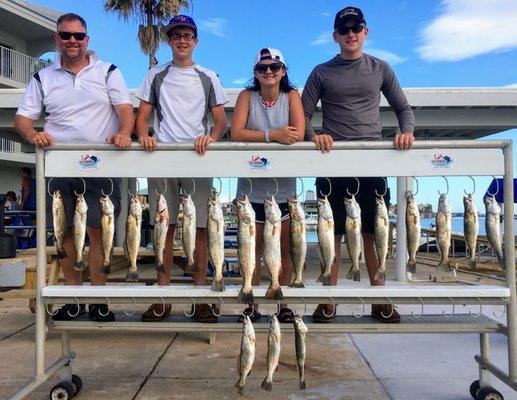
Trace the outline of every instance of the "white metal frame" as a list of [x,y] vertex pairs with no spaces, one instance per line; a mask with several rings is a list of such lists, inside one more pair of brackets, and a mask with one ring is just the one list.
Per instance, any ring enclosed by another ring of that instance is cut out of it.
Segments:
[[[62,371],[65,380],[71,380],[70,362],[75,356],[70,350],[70,326],[62,329],[62,357],[49,368],[45,370],[45,330],[46,304],[74,299],[89,303],[108,297],[115,303],[128,303],[155,301],[159,299],[179,303],[223,299],[225,303],[235,303],[237,290],[232,289],[216,294],[205,288],[171,286],[167,288],[153,287],[45,287],[46,256],[45,251],[45,177],[55,176],[130,177],[142,176],[151,177],[219,177],[350,176],[396,176],[398,180],[397,206],[399,239],[397,243],[397,279],[405,281],[406,243],[403,237],[405,230],[405,192],[409,186],[407,177],[421,176],[504,175],[504,193],[506,282],[506,288],[481,286],[475,287],[453,286],[416,287],[397,283],[382,287],[327,287],[315,286],[304,289],[285,289],[286,300],[290,303],[315,303],[330,298],[338,304],[385,303],[387,299],[395,303],[420,304],[425,297],[426,304],[487,304],[505,304],[507,311],[507,328],[497,329],[508,337],[508,375],[488,360],[488,327],[472,331],[480,333],[481,355],[475,357],[480,367],[480,387],[488,386],[490,373],[517,391],[517,324],[513,186],[512,141],[430,141],[416,142],[412,151],[394,151],[390,142],[338,142],[331,153],[323,154],[315,150],[313,143],[300,143],[288,146],[278,144],[214,143],[201,161],[192,144],[160,144],[154,153],[144,153],[137,145],[127,151],[119,150],[108,144],[81,143],[57,144],[46,150],[36,149],[37,180],[37,214],[38,236],[37,262],[36,335],[35,380],[11,398],[22,399],[58,371]],[[93,168],[79,162],[85,154],[96,155],[98,161]],[[168,332],[176,326],[182,330],[203,330],[197,323],[188,328],[171,322],[166,325]],[[423,325],[418,332],[450,332],[444,328]],[[265,288],[255,288],[255,297],[262,303],[268,302],[264,297]],[[450,163],[436,162],[436,155],[449,156]],[[254,156],[266,159],[262,164],[250,162]],[[99,326],[89,326],[87,330],[103,329]],[[406,328],[402,324],[397,332],[404,333]],[[357,332],[374,332],[369,328]],[[326,333],[325,329],[318,329],[318,333]]]

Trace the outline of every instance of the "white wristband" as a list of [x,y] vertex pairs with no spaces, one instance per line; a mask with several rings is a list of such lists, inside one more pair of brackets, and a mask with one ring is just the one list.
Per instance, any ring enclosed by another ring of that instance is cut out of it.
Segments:
[[265,130],[264,133],[265,142],[269,143],[270,142],[269,135],[269,131],[267,130]]

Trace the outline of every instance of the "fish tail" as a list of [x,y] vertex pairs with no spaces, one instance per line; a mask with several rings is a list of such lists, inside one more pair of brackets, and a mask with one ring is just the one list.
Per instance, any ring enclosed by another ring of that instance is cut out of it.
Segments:
[[156,268],[155,266],[157,272],[161,273],[165,273],[165,270],[163,262],[162,264],[156,264]]
[[244,393],[244,387],[245,386],[241,385],[241,381],[239,378],[239,380],[234,386],[234,387],[238,392],[239,394],[243,395]]
[[272,390],[272,381],[267,378],[265,378],[261,385],[261,388],[269,392],[273,391]]
[[306,388],[305,378],[304,373],[304,367],[299,367],[299,389],[301,390],[305,390]]
[[448,272],[452,271],[453,269],[457,269],[457,263],[452,263],[454,262],[448,261],[446,267]]
[[414,273],[416,272],[416,260],[412,260],[410,259],[407,264],[406,269],[407,272]]
[[475,259],[469,259],[468,264],[469,268],[475,269],[476,267],[476,263]]
[[59,259],[62,259],[67,257],[67,254],[65,248],[61,246],[62,247],[57,247],[57,254]]
[[214,278],[211,285],[211,290],[214,291],[224,291],[225,289],[225,285],[224,278],[220,277],[222,278],[218,279]]
[[73,268],[78,271],[83,271],[85,268],[85,263],[82,261],[76,261],[78,262],[74,263]]
[[386,272],[385,269],[381,270],[382,269],[378,269],[375,274],[374,279],[377,280],[385,280],[386,276]]
[[189,264],[186,266],[184,271],[187,273],[191,274],[197,272],[198,270],[197,264],[193,263],[191,265],[189,260]]
[[318,276],[317,282],[321,282],[323,285],[324,286],[330,286],[331,282],[331,276],[330,272],[324,271],[324,273],[323,271],[319,277]]
[[296,279],[288,286],[290,287],[301,288],[305,288],[304,281],[300,279]]
[[138,282],[139,276],[139,275],[137,271],[128,271],[126,275],[126,281],[131,282]]
[[446,272],[448,267],[447,268],[447,264],[442,261],[440,261],[437,266],[437,271],[439,271]]
[[265,296],[265,298],[272,299],[276,299],[278,300],[283,299],[283,294],[282,290],[280,286],[276,286],[270,285],[267,290]]
[[347,279],[353,280],[359,282],[360,280],[360,273],[359,269],[358,269],[353,266],[351,266],[346,276],[346,280]]
[[110,274],[111,270],[111,268],[110,264],[106,264],[101,267],[100,272],[104,274]]
[[248,290],[250,291],[244,289],[244,287],[242,287],[238,295],[238,301],[243,304],[253,304],[254,302],[252,289]]

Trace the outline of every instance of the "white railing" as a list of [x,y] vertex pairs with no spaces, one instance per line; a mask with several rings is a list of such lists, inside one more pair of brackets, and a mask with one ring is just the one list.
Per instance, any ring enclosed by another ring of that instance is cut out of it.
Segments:
[[47,66],[50,65],[50,62],[34,58],[27,55],[2,46],[0,46],[0,77],[7,78],[22,83],[27,84],[34,73]]
[[0,152],[15,153],[21,153],[21,144],[17,142],[8,139],[2,138],[0,138]]

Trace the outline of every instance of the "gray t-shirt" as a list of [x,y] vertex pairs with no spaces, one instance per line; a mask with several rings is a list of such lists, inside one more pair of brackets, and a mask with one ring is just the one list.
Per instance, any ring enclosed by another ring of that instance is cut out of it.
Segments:
[[414,115],[394,73],[388,63],[364,53],[358,60],[344,60],[338,55],[332,59],[315,67],[308,78],[302,94],[302,100],[306,121],[306,140],[311,140],[315,134],[311,121],[318,102],[321,98],[322,116],[322,132],[331,135],[334,140],[376,140],[382,138],[382,127],[379,108],[381,91],[396,114],[401,132],[413,132],[415,123]]
[[[279,129],[289,124],[289,93],[281,92],[275,105],[270,108],[266,108],[262,103],[259,92],[252,90],[250,101],[247,129],[261,131],[269,131]],[[264,203],[264,199],[269,197],[267,193],[274,194],[276,191],[276,185],[274,180],[270,178],[251,178],[252,188],[251,194],[249,197],[251,202]],[[296,178],[277,178],[278,184],[278,193],[274,196],[278,203],[285,203],[292,194],[296,192]],[[238,178],[237,197],[241,197],[241,192],[246,194],[250,192],[250,182],[245,178]]]

